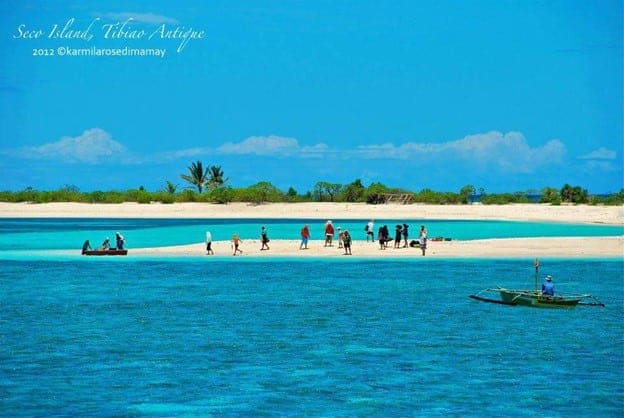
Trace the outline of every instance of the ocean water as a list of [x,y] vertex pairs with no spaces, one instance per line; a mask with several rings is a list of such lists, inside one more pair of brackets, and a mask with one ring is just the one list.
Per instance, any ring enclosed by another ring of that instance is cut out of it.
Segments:
[[[97,246],[107,237],[114,240],[115,232],[119,231],[125,236],[127,248],[156,247],[204,242],[206,230],[211,231],[214,240],[231,240],[233,233],[238,233],[243,240],[259,238],[261,226],[266,226],[270,239],[300,239],[300,228],[306,223],[310,225],[311,239],[323,239],[325,219],[246,219],[242,220],[220,219],[54,219],[47,218],[29,219],[6,219],[0,219],[0,251],[9,250],[15,251],[39,249],[80,249],[84,240],[89,239],[93,247]],[[396,224],[410,224],[410,237],[417,237],[420,225],[426,224],[430,238],[439,236],[456,240],[464,240],[511,237],[613,236],[624,235],[624,226],[620,225],[527,222],[462,220],[417,220],[380,219],[375,221],[375,230],[387,224],[392,235]],[[354,240],[366,240],[364,229],[367,220],[349,219],[333,219],[334,226],[350,230]]]
[[[443,260],[426,257],[414,260],[326,259],[172,258],[167,259],[30,257],[26,248],[20,257],[0,258],[0,416],[159,416],[310,416],[314,417],[395,416],[549,416],[553,417],[622,416],[624,409],[624,260],[542,259],[541,273],[554,275],[557,293],[593,293],[606,307],[580,306],[572,310],[522,308],[483,303],[467,297],[486,287],[530,288],[533,284],[533,260]],[[67,228],[51,226],[48,232],[62,239]]]

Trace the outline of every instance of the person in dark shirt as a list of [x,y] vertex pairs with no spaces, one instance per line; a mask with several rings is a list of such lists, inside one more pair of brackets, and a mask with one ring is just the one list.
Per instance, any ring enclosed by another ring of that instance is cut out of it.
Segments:
[[268,242],[270,241],[268,237],[267,230],[264,226],[262,226],[261,231],[261,242],[262,244],[261,251],[264,250],[269,250]]
[[343,233],[343,238],[344,254],[347,255],[351,255],[351,245],[352,239],[347,229]]
[[408,239],[409,235],[408,230],[409,226],[407,224],[403,224],[403,227],[402,232],[404,240],[404,244],[403,247],[406,248],[408,247]]
[[400,248],[401,243],[402,231],[402,225],[397,224],[395,227],[395,231],[394,248]]
[[117,250],[122,250],[124,249],[125,239],[119,232],[116,232],[116,240]]

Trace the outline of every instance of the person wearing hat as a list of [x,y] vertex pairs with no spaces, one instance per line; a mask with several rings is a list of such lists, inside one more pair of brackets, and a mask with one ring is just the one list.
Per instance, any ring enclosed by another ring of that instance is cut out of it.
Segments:
[[330,246],[331,248],[334,234],[334,228],[331,220],[326,221],[325,230],[325,242],[324,247]]
[[119,250],[123,250],[124,248],[125,238],[119,233],[121,232],[116,232],[116,241],[117,249]]
[[551,297],[554,296],[555,291],[554,290],[554,285],[552,281],[552,277],[548,274],[545,279],[546,280],[542,285],[542,295]]

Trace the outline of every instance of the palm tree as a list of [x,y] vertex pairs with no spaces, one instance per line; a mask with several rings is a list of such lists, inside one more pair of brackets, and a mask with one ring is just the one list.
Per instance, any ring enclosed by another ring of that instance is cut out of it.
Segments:
[[182,174],[180,176],[182,179],[188,182],[197,187],[198,192],[201,193],[205,184],[207,183],[208,173],[208,167],[205,171],[203,168],[203,165],[201,161],[193,162],[190,167],[188,167],[190,175]]
[[165,182],[167,183],[166,187],[162,190],[166,193],[173,195],[176,193],[178,185],[174,184],[170,181]]
[[207,183],[210,187],[219,187],[224,185],[227,180],[228,179],[224,178],[224,173],[220,166],[211,166],[207,171],[207,178],[208,176]]

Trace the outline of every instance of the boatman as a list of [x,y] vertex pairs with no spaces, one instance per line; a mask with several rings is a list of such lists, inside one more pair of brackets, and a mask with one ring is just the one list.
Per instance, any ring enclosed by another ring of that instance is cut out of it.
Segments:
[[553,297],[555,292],[554,289],[554,285],[552,281],[552,277],[548,274],[545,279],[546,280],[542,285],[542,295],[549,296]]

